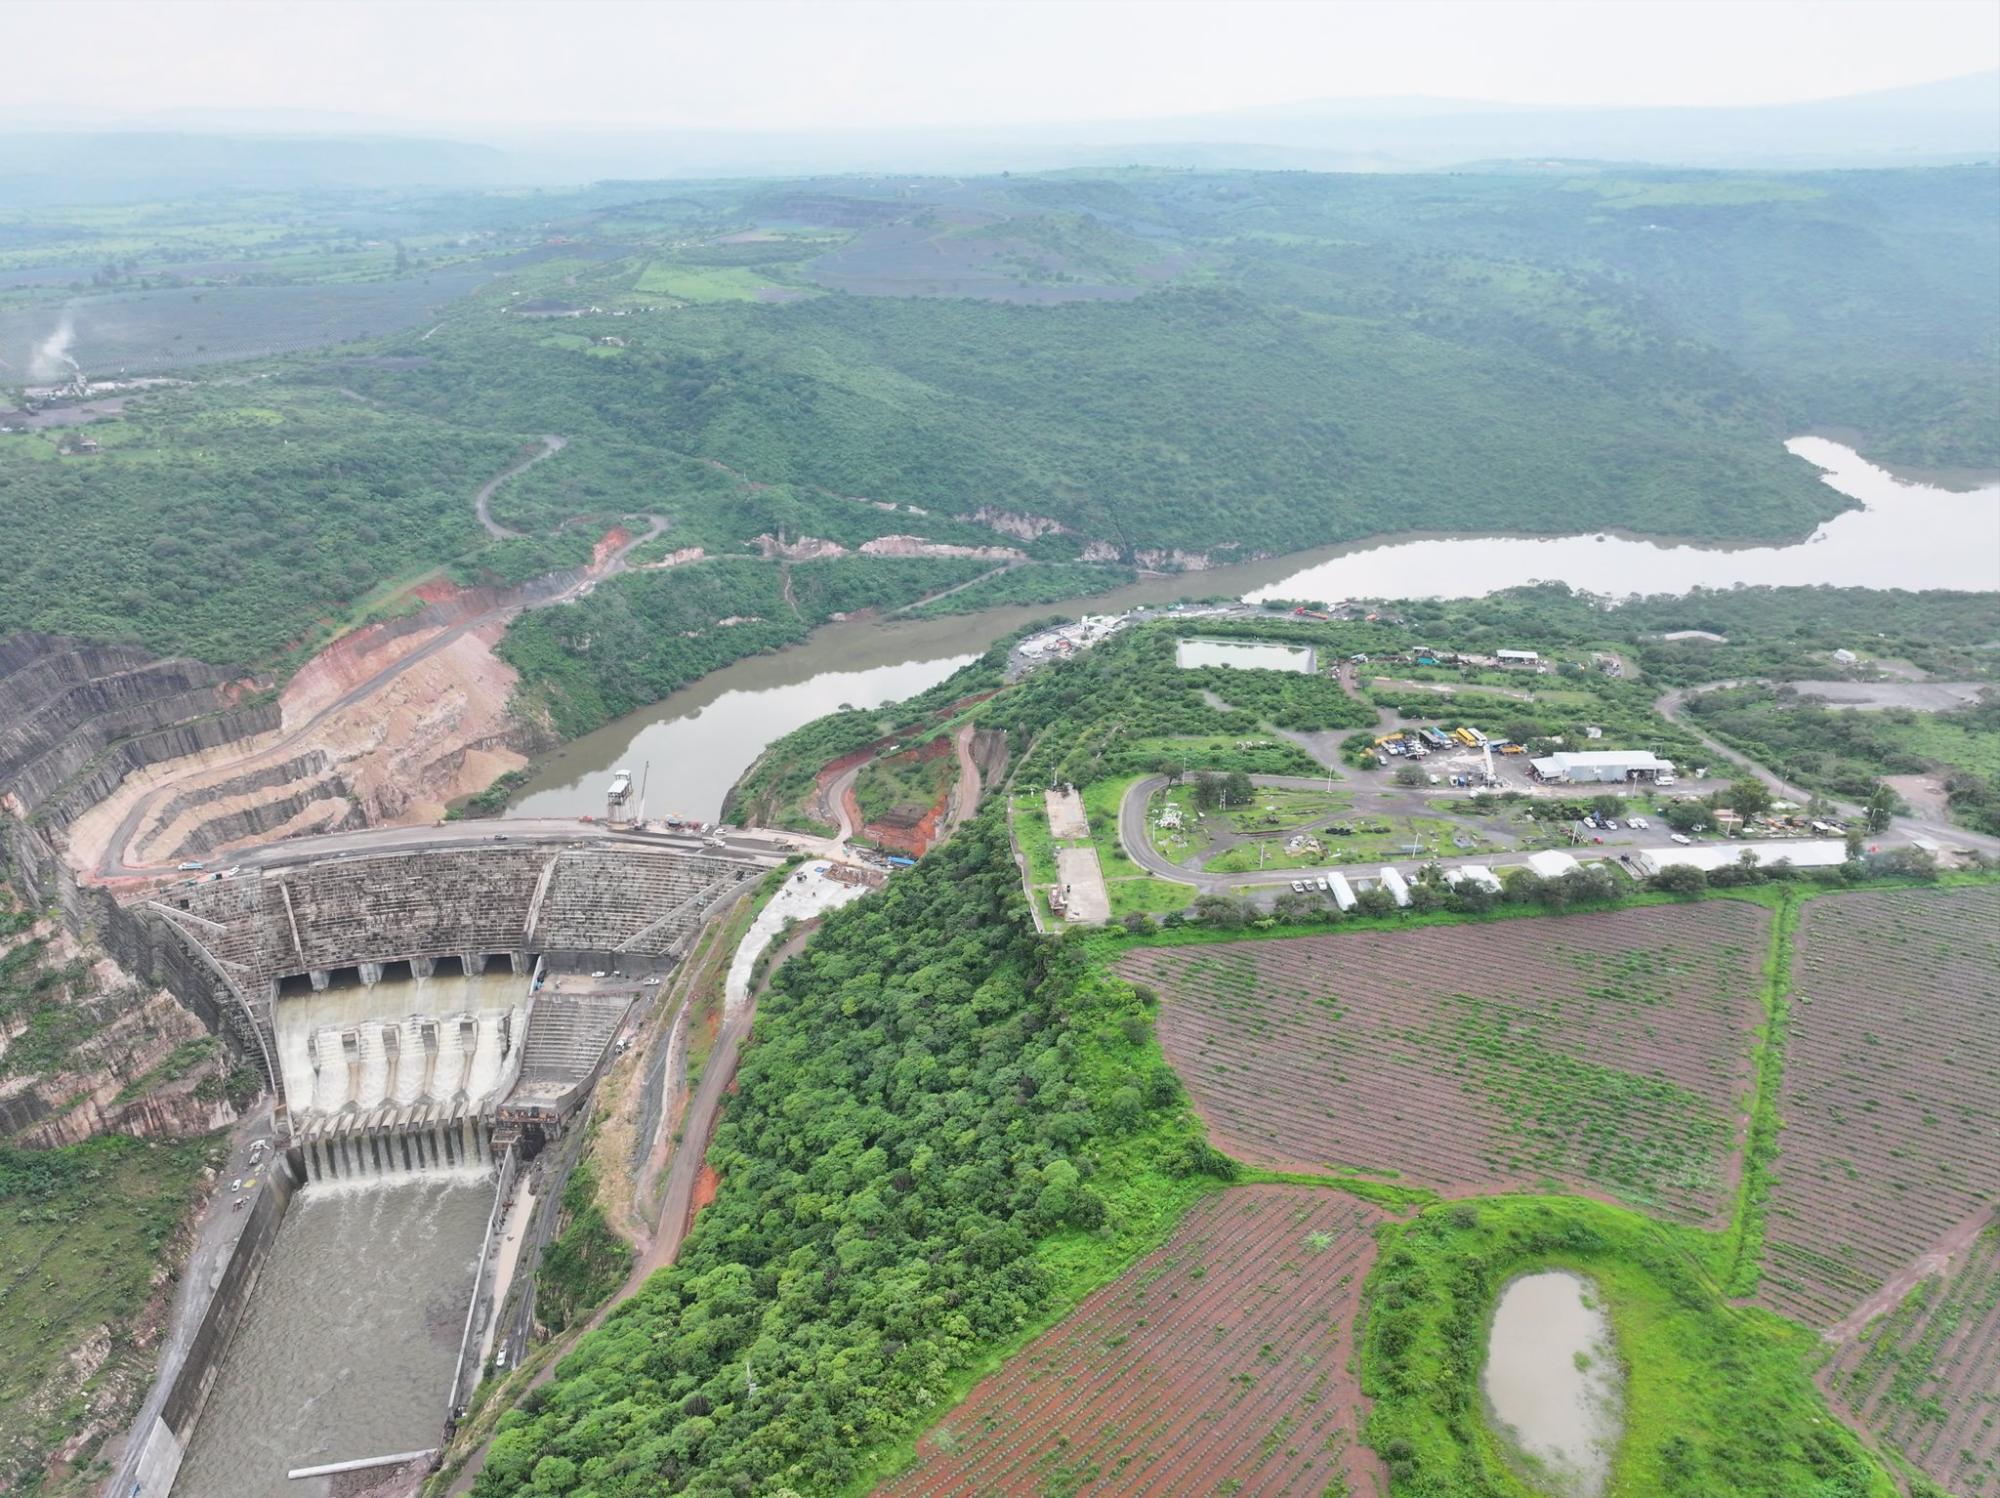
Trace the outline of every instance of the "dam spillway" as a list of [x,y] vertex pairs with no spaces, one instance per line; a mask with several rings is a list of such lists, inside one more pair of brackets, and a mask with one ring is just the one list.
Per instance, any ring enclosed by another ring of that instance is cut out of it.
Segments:
[[308,1181],[352,1181],[397,1172],[491,1166],[494,1114],[520,1069],[529,1015],[530,979],[506,971],[470,975],[433,973],[427,976],[346,985],[277,998],[271,1015],[277,1062],[294,1138]]

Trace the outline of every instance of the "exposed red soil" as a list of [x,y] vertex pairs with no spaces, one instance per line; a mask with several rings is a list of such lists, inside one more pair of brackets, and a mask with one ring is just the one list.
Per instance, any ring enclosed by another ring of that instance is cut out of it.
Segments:
[[690,1205],[690,1223],[698,1216],[701,1210],[715,1199],[719,1189],[721,1177],[711,1165],[704,1163],[697,1176]]
[[1168,1244],[1086,1299],[1069,1316],[984,1381],[919,1444],[917,1467],[877,1491],[896,1498],[983,1494],[1033,1495],[1086,1488],[1092,1494],[1243,1492],[1270,1495],[1382,1491],[1387,1475],[1358,1438],[1365,1407],[1356,1379],[1354,1326],[1363,1282],[1377,1251],[1372,1231],[1386,1218],[1378,1209],[1334,1191],[1303,1186],[1255,1185],[1221,1191],[1193,1208]]
[[1250,1162],[1290,1169],[1387,1171],[1449,1195],[1560,1186],[1699,1223],[1722,1221],[1737,1174],[1770,913],[1746,902],[1704,904],[1400,931],[1366,931],[1277,941],[1137,950],[1118,962],[1120,974],[1160,992],[1159,1037],[1218,1147]]
[[1779,1100],[1781,1131],[1767,1218],[1763,1302],[1814,1326],[1835,1327],[1882,1290],[1921,1276],[1919,1259],[1978,1221],[2000,1195],[2000,890],[1988,886],[1949,890],[1915,889],[1823,897],[1806,905],[1796,941],[1786,1062]]

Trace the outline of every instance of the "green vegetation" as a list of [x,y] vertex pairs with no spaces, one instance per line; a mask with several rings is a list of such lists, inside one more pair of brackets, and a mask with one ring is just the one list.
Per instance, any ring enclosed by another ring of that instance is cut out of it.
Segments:
[[27,628],[137,643],[223,663],[266,662],[315,637],[376,585],[474,550],[481,535],[470,504],[476,484],[505,466],[515,443],[303,387],[266,383],[256,386],[254,406],[243,388],[198,387],[149,395],[144,416],[97,428],[104,451],[92,456],[36,461],[52,439],[40,433],[0,437],[0,482],[9,494],[9,566],[0,572],[0,635]]
[[196,1194],[197,1178],[210,1157],[207,1141],[152,1145],[119,1135],[57,1150],[21,1151],[0,1147],[0,1352],[0,1482],[19,1492],[94,1493],[103,1475],[80,1469],[65,1480],[43,1484],[40,1471],[57,1447],[87,1428],[108,1435],[138,1406],[157,1351],[153,1321],[163,1315],[171,1284],[156,1289],[154,1279]]
[[889,738],[910,739],[942,723],[939,715],[964,698],[994,689],[1002,683],[1009,641],[1003,640],[941,683],[913,697],[875,709],[853,709],[826,715],[772,742],[733,788],[724,809],[724,819],[738,824],[799,827],[808,820],[804,808],[820,769],[831,760]]
[[585,1159],[570,1174],[562,1195],[562,1210],[567,1220],[561,1232],[548,1244],[536,1273],[536,1308],[539,1319],[553,1331],[561,1331],[603,1303],[623,1282],[631,1268],[633,1250],[612,1228],[599,1204],[596,1161]]
[[[855,777],[855,798],[864,819],[871,822],[898,813],[911,818],[935,806],[957,777],[957,760],[948,741],[942,742],[942,752],[930,747],[941,742],[935,738],[926,745],[872,761]],[[928,758],[920,755],[928,747]]]
[[576,736],[668,694],[707,673],[743,657],[799,641],[835,614],[894,605],[984,571],[983,564],[961,560],[847,558],[792,564],[768,563],[745,558],[614,577],[568,607],[529,612],[514,621],[499,651],[521,674],[516,704],[547,719],[563,736]]
[[703,1487],[741,1475],[753,1489],[838,1490],[912,1433],[1002,1347],[1012,1346],[1159,1239],[1219,1168],[1151,1041],[1143,1009],[1128,987],[1095,973],[1079,947],[1036,939],[1027,922],[1001,816],[991,809],[880,896],[832,913],[813,943],[775,977],[710,1156],[725,1182],[671,1268],[661,1271],[562,1364],[554,1382],[502,1421],[475,1493],[493,1495],[564,1489],[613,1496]]
[[1132,568],[1084,562],[1033,562],[1014,566],[952,594],[908,610],[911,617],[935,617],[1012,605],[1030,605],[1088,598],[1132,583],[1136,575]]
[[1507,1498],[1528,1493],[1484,1416],[1478,1381],[1492,1306],[1505,1283],[1519,1273],[1561,1267],[1586,1272],[1603,1293],[1624,1373],[1626,1426],[1607,1491],[1616,1498],[1727,1493],[1755,1498],[1890,1498],[1897,1487],[1863,1444],[1834,1418],[1808,1375],[1817,1341],[1809,1331],[1770,1313],[1726,1304],[1713,1278],[1712,1238],[1610,1206],[1575,1198],[1497,1197],[1427,1209],[1412,1222],[1385,1228],[1383,1252],[1368,1280],[1362,1387],[1375,1401],[1367,1426],[1368,1442],[1388,1461],[1396,1494]]
[[1704,729],[1796,784],[1854,801],[1867,802],[1882,776],[1935,774],[1941,782],[1954,815],[1977,830],[2000,834],[2000,688],[1987,690],[1978,704],[1941,714],[1900,708],[1862,710],[1829,708],[1789,688],[1748,685],[1692,696],[1686,710]]

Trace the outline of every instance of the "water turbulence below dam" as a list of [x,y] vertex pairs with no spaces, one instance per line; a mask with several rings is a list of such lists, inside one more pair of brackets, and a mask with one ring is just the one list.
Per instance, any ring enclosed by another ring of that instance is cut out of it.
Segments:
[[332,1479],[286,1480],[290,1468],[430,1447],[438,1438],[494,1190],[488,1172],[471,1168],[393,1176],[363,1185],[313,1184],[301,1188],[283,1222],[243,1323],[230,1345],[173,1490],[190,1498],[325,1498]]
[[1622,1427],[1622,1385],[1608,1322],[1587,1281],[1569,1272],[1542,1272],[1517,1277],[1502,1290],[1492,1326],[1482,1385],[1493,1424],[1508,1438],[1531,1486],[1556,1498],[1596,1498],[1603,1492]]

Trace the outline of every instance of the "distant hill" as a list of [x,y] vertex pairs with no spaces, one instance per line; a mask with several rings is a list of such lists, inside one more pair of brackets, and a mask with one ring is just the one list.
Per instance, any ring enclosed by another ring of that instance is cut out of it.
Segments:
[[493,147],[447,140],[386,135],[295,135],[103,130],[48,132],[9,130],[9,148],[0,166],[0,204],[72,203],[81,200],[162,199],[219,189],[369,188],[492,184],[507,180],[507,158]]
[[13,149],[0,169],[0,203],[167,195],[213,188],[447,186],[869,172],[966,173],[1136,166],[1210,170],[1238,168],[1365,172],[1430,170],[1496,161],[1591,161],[1692,167],[1778,169],[1950,164],[2000,159],[2000,71],[1835,99],[1737,108],[1560,108],[1432,98],[1332,99],[1196,116],[1007,127],[769,132],[678,130],[576,130],[553,125],[482,132],[483,143],[438,137],[422,125],[296,112],[191,112],[41,133],[37,121],[0,110]]

